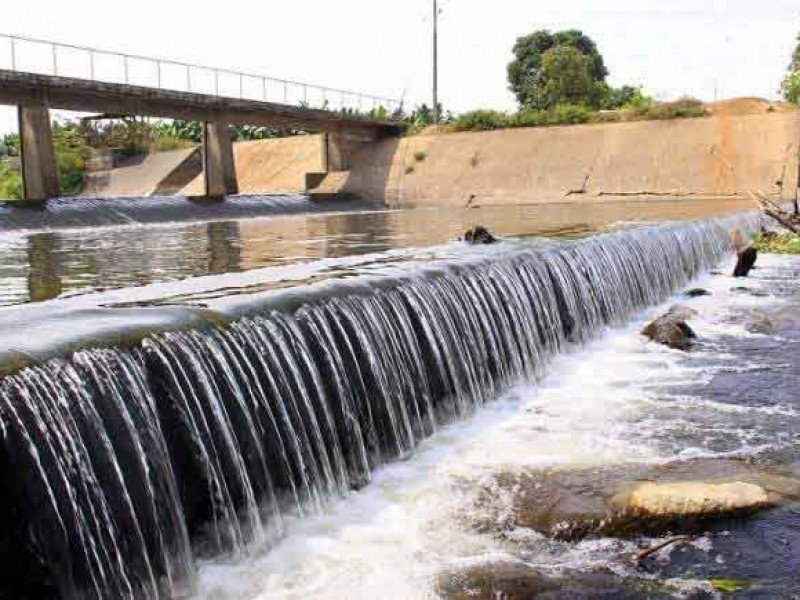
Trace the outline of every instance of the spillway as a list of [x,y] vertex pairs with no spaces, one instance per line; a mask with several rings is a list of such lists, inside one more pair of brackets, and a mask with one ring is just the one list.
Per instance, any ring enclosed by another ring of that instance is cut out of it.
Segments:
[[605,326],[622,323],[637,310],[659,302],[730,253],[729,229],[753,227],[752,218],[739,217],[641,228],[574,241],[522,248],[481,260],[422,269],[415,275],[360,286],[358,292],[310,296],[282,309],[270,308],[234,320],[231,324],[148,335],[132,346],[85,349],[8,376],[0,382],[0,467],[5,485],[2,501],[0,597],[151,598],[183,596],[193,589],[197,558],[224,555],[234,558],[263,550],[281,538],[291,520],[319,513],[331,502],[369,484],[376,468],[412,456],[419,443],[447,423],[467,418],[514,383],[541,378],[553,356],[598,335]]

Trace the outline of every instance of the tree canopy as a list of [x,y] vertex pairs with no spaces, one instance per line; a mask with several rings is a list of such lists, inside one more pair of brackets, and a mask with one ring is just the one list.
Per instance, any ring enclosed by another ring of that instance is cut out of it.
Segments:
[[800,35],[798,35],[797,42],[787,74],[782,84],[782,92],[785,100],[796,104],[800,104]]
[[586,103],[594,98],[597,88],[597,84],[592,75],[592,59],[573,46],[567,45],[558,45],[551,48],[542,54],[537,93],[539,102],[545,107],[550,107],[561,103],[576,104]]
[[[578,100],[588,104],[597,99],[594,90],[590,89],[589,82],[594,86],[604,84],[608,71],[594,41],[579,30],[572,30],[552,32],[548,30],[539,30],[527,36],[518,38],[513,49],[515,58],[508,66],[508,77],[510,88],[514,93],[520,105],[535,108],[549,108],[561,102],[575,101],[574,94],[579,87],[585,95]],[[569,74],[578,77],[579,81],[574,85],[568,84],[562,75],[558,73],[558,66],[569,70]],[[559,97],[558,92],[568,93],[568,97]]]

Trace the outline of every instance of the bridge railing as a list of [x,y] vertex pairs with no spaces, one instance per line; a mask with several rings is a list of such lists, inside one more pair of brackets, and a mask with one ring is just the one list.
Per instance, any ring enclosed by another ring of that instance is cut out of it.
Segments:
[[108,83],[118,83],[176,91],[190,92],[226,98],[253,100],[337,111],[344,110],[361,113],[383,109],[389,116],[401,107],[400,100],[307,83],[171,60],[167,60],[0,33],[0,69],[22,72],[69,77]]

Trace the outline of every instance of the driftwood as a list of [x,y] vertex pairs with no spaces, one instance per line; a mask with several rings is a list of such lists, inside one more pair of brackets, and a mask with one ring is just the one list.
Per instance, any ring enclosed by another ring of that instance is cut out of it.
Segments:
[[800,234],[800,217],[785,211],[780,207],[762,195],[749,189],[748,194],[755,200],[765,214],[793,233]]
[[636,553],[634,559],[637,564],[639,563],[651,555],[668,546],[675,543],[684,543],[691,542],[691,537],[684,535],[671,537],[653,546]]

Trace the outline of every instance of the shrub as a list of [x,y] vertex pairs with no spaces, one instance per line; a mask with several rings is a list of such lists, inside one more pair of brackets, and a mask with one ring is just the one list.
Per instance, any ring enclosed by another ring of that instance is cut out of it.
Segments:
[[800,254],[800,235],[788,233],[780,234],[763,234],[759,236],[754,240],[753,245],[759,252],[782,254]]
[[593,112],[584,106],[565,104],[557,106],[549,111],[549,123],[553,125],[568,124],[579,124],[588,122],[592,119]]
[[495,110],[491,110],[479,109],[462,114],[456,118],[453,124],[454,131],[485,131],[505,128],[510,126],[510,120],[508,114]]
[[531,127],[587,123],[591,121],[594,114],[591,110],[583,106],[566,104],[563,104],[547,110],[539,110],[527,108],[523,108],[510,119],[512,127]]
[[20,173],[12,169],[4,162],[0,162],[0,200],[19,200],[23,198],[22,178]]
[[690,118],[707,116],[708,112],[702,102],[693,98],[682,98],[676,101],[660,103],[650,102],[644,102],[631,108],[632,114],[638,118],[645,119],[664,120],[682,118]]
[[547,121],[547,112],[548,111],[530,108],[523,108],[510,118],[511,124],[515,127],[536,127],[549,124]]
[[415,152],[414,153],[414,158],[416,162],[420,162],[424,161],[427,157],[427,152],[424,150],[419,150]]

